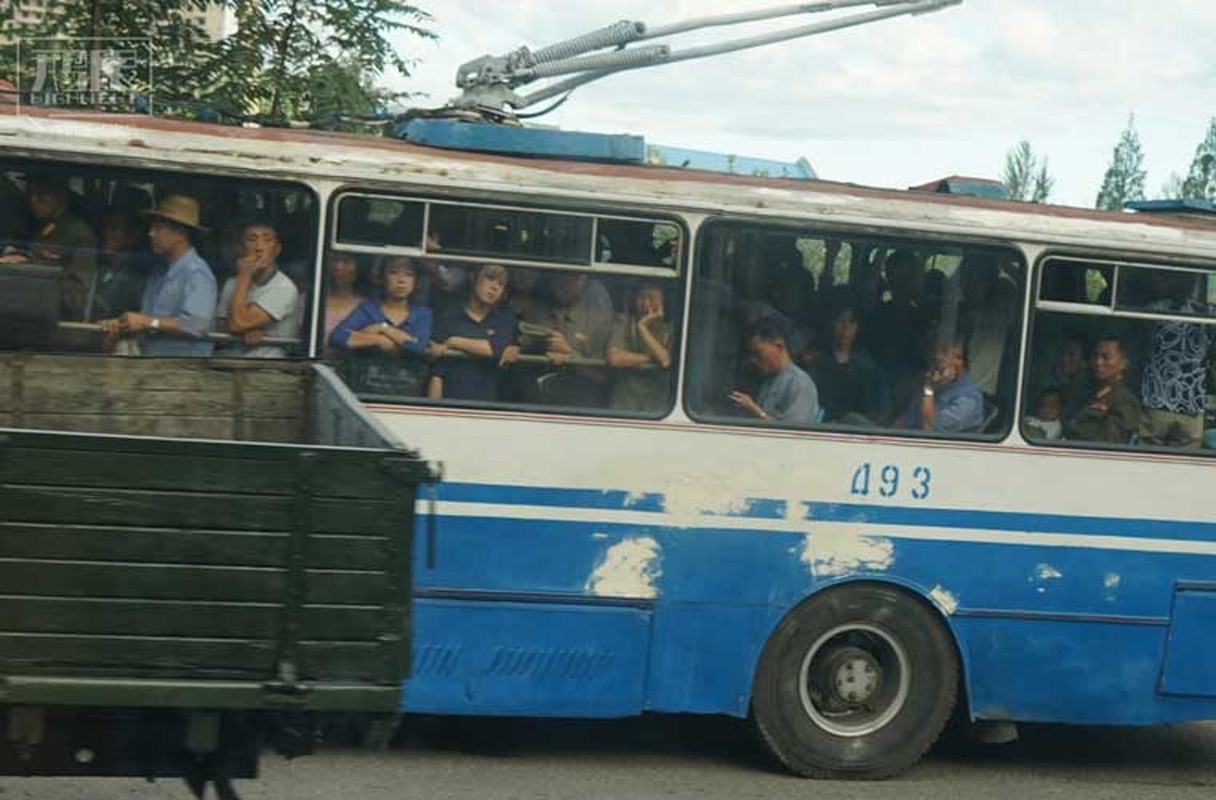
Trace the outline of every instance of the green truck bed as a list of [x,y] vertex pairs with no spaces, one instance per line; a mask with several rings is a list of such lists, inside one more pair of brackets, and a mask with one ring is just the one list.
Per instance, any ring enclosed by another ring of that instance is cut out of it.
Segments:
[[[148,708],[144,719],[169,719],[183,737],[207,740],[218,714],[238,712],[264,734],[267,722],[316,711],[395,713],[409,662],[410,555],[417,486],[431,477],[426,464],[383,431],[325,366],[284,362],[126,359],[21,354],[0,356],[0,704],[8,718],[8,747],[0,747],[0,771],[44,774],[64,771],[51,754],[56,724],[109,709],[127,715]],[[122,757],[100,758],[100,742],[90,751],[96,774],[176,774],[175,764],[118,764]]]

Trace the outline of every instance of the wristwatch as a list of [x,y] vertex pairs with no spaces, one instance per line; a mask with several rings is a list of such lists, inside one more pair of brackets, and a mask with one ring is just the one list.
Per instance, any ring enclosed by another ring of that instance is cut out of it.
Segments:
[[149,323],[149,328],[152,330],[157,330],[160,328],[161,322],[160,318],[156,317],[152,317]]
[[926,384],[923,388],[923,396],[931,398],[935,396],[935,391],[933,387]]

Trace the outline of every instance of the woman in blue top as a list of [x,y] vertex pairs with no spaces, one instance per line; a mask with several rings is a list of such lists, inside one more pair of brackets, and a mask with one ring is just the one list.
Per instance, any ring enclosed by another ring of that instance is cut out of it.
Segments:
[[423,306],[411,307],[410,300],[417,286],[418,278],[415,265],[406,257],[388,257],[377,264],[376,272],[382,295],[380,300],[366,299],[336,326],[330,338],[330,344],[337,350],[368,357],[356,359],[358,375],[353,377],[358,389],[365,392],[395,394],[420,394],[424,367],[421,359],[430,340],[432,325],[431,309]]

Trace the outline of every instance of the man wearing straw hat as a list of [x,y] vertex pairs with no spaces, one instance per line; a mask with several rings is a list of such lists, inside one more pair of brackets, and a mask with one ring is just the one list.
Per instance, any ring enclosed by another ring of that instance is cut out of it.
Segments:
[[186,195],[167,195],[157,207],[145,213],[150,220],[149,235],[151,249],[167,263],[167,268],[154,272],[144,287],[140,312],[127,312],[117,318],[103,321],[100,326],[107,333],[138,337],[140,354],[150,356],[210,356],[214,344],[206,337],[213,330],[217,291],[213,272],[193,247],[192,235],[208,230],[200,224],[199,201]]

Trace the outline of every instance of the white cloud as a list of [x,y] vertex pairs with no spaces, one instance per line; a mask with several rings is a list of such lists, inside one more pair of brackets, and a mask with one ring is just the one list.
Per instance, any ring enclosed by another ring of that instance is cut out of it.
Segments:
[[[757,50],[616,76],[580,89],[567,105],[544,121],[570,128],[641,133],[655,142],[787,159],[806,154],[827,178],[900,187],[956,172],[998,176],[1008,147],[1024,136],[1050,158],[1059,199],[1076,204],[1091,204],[1111,152],[1130,111],[1136,113],[1154,190],[1174,171],[1184,172],[1215,108],[1210,100],[1216,72],[1209,45],[1216,37],[1216,4],[1208,0],[1176,0],[1148,5],[1138,0],[966,0],[962,5],[934,15],[897,19]],[[550,0],[446,0],[432,8],[440,45],[405,40],[402,49],[420,59],[414,77],[397,85],[429,94],[424,104],[439,105],[457,92],[452,82],[458,64],[484,54],[503,54],[522,45],[540,47],[625,18],[659,25],[696,16],[773,6],[774,1],[682,0],[659,5],[641,0],[619,0],[611,6]],[[734,35],[728,28],[671,40],[679,48]],[[803,24],[794,18],[756,30]]]

